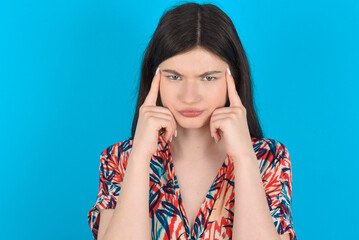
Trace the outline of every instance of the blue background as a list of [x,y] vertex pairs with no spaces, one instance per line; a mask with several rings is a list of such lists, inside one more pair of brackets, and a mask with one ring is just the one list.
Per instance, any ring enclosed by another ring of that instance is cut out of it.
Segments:
[[[135,2],[74,0],[48,1],[8,1],[0,1],[0,84],[1,202],[2,214],[0,221],[2,239],[91,239],[92,235],[87,221],[87,213],[94,205],[97,195],[99,180],[99,156],[104,149],[129,137],[137,96],[136,92],[140,75],[141,58],[162,14],[179,1],[139,1]],[[255,99],[260,120],[266,137],[279,140],[289,149],[292,163],[293,190],[292,194],[294,227],[299,239],[345,239],[355,235],[358,215],[357,199],[358,145],[357,141],[359,116],[358,111],[359,2],[354,0],[305,0],[299,1],[277,0],[252,0],[248,1],[210,1],[227,13],[234,23],[245,49],[252,71]]]

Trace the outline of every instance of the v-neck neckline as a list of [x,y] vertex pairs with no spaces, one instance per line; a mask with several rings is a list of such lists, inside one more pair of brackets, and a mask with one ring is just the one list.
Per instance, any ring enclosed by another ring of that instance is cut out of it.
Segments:
[[[175,200],[177,200],[180,210],[181,215],[182,213],[182,219],[183,219],[187,237],[188,240],[195,239],[200,236],[203,232],[205,226],[202,226],[202,229],[199,229],[200,226],[196,225],[200,223],[199,218],[201,216],[208,220],[209,218],[210,211],[207,211],[204,216],[202,211],[206,205],[209,206],[211,200],[213,201],[213,205],[217,198],[220,187],[215,187],[220,181],[219,181],[226,172],[227,167],[229,162],[229,158],[228,153],[226,156],[222,163],[222,164],[212,182],[211,186],[208,190],[206,195],[202,202],[200,207],[197,212],[196,216],[194,220],[192,233],[191,231],[188,217],[185,209],[183,204],[182,197],[179,185],[177,175],[176,177],[172,156],[172,154],[169,142],[168,143],[168,159],[172,176],[174,183],[175,191],[177,194],[175,195],[179,197]],[[196,231],[197,233],[198,236],[196,236]],[[224,167],[224,171],[222,171]],[[185,216],[184,219],[183,215]],[[203,224],[203,219],[202,222]]]

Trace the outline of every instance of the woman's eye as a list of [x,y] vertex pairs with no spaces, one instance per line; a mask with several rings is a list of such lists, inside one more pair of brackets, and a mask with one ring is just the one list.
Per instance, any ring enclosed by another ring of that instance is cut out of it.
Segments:
[[169,77],[169,78],[173,80],[178,80],[176,79],[170,78],[173,77],[177,77],[179,76],[172,75],[167,77]]
[[[169,75],[171,76],[166,76],[168,77],[172,80],[178,80],[179,77],[175,75]],[[207,79],[207,81],[212,81],[217,78],[215,77],[204,77],[207,78],[212,78],[209,80]]]
[[[212,78],[213,79],[208,81],[213,81],[213,80],[217,78],[215,77],[209,77],[207,78]],[[204,77],[206,78],[208,77]]]

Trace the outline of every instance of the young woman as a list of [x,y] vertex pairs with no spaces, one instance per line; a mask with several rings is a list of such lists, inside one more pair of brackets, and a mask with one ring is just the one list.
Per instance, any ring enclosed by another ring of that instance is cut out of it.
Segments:
[[138,99],[130,138],[110,146],[101,153],[99,193],[95,205],[88,213],[89,224],[95,239],[170,239],[179,240],[202,239],[272,239],[296,239],[293,224],[291,206],[291,188],[292,184],[290,156],[286,147],[279,141],[264,137],[254,109],[249,65],[243,48],[235,28],[228,16],[216,6],[209,4],[186,3],[178,6],[163,15],[144,56]]

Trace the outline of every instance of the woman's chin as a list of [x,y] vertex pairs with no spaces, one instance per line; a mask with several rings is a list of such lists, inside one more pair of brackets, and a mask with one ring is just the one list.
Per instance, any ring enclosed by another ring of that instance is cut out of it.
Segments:
[[183,128],[188,129],[196,129],[204,127],[206,125],[208,125],[209,121],[210,120],[204,121],[202,120],[204,119],[194,118],[188,118],[186,119],[176,120],[177,124]]

